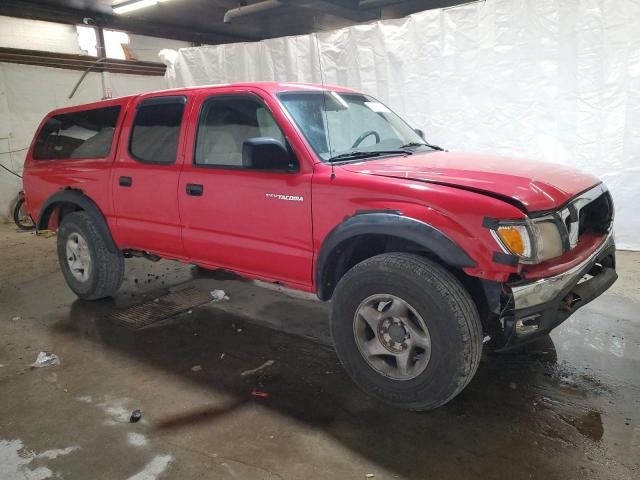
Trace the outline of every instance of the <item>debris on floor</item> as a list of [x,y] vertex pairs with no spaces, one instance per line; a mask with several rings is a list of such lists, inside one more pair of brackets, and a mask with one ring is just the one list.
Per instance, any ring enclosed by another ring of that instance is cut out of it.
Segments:
[[21,317],[20,316],[16,316],[12,318],[12,321],[17,321],[21,320]]
[[195,365],[190,369],[194,372],[198,372],[202,370],[202,367],[199,365]]
[[35,362],[30,365],[33,368],[40,368],[59,365],[60,363],[58,356],[54,354],[49,352],[42,351],[38,353]]
[[245,376],[252,375],[268,367],[273,365],[275,363],[274,360],[268,360],[261,365],[253,369],[247,370],[242,372],[240,376]]
[[36,232],[36,236],[42,237],[44,238],[48,238],[52,237],[56,235],[56,231],[48,230],[37,230]]
[[255,397],[267,398],[271,395],[267,392],[256,390],[255,388],[251,391],[251,395]]
[[226,354],[223,352],[220,357],[220,360],[224,359],[224,358]]
[[368,472],[365,476],[365,478],[374,478],[375,476],[375,474],[369,473]]
[[224,290],[215,289],[210,292],[212,299],[213,302],[219,302],[223,300],[229,300],[229,298],[226,294]]
[[142,416],[141,410],[137,409],[131,413],[130,420],[129,418],[130,423],[135,423],[139,422]]

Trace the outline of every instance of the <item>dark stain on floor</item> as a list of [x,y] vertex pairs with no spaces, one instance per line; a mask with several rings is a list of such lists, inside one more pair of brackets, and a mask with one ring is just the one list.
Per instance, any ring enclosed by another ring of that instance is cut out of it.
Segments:
[[[485,355],[476,377],[465,391],[447,405],[432,412],[416,414],[383,405],[359,391],[343,372],[333,350],[326,345],[264,326],[210,307],[197,308],[145,329],[133,331],[112,321],[107,314],[113,307],[113,301],[88,303],[78,300],[72,304],[69,317],[56,325],[57,332],[85,337],[107,348],[123,351],[134,357],[213,389],[222,390],[234,398],[230,403],[184,412],[177,404],[173,413],[159,420],[152,428],[165,431],[190,426],[200,428],[251,403],[257,403],[328,433],[364,457],[377,452],[393,452],[376,457],[376,462],[409,478],[429,478],[470,467],[478,457],[494,455],[502,450],[533,468],[541,468],[537,456],[552,453],[554,445],[575,448],[585,440],[597,442],[604,436],[601,414],[590,409],[585,397],[601,394],[580,378],[565,386],[561,381],[568,373],[557,363],[554,342],[547,336],[522,352],[505,355]],[[274,363],[250,375],[242,375],[243,371],[260,366],[268,360]],[[545,445],[537,454],[531,454],[531,438]],[[309,318],[299,321],[318,321]]]

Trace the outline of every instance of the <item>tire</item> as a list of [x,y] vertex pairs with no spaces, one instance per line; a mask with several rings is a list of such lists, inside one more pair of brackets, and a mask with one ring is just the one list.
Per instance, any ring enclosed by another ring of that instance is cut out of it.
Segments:
[[[430,410],[447,403],[462,391],[474,376],[479,364],[482,352],[482,328],[478,312],[472,298],[456,277],[439,264],[414,254],[400,253],[387,253],[370,258],[356,265],[344,275],[338,284],[333,298],[330,325],[336,352],[347,373],[362,390],[388,404],[414,411]],[[406,311],[396,318],[396,311]],[[390,354],[389,349],[402,354]],[[374,333],[371,325],[378,326]]]
[[[35,224],[29,215],[25,215],[22,211],[25,202],[25,198],[20,198],[16,204],[13,213],[13,218],[15,223],[19,229],[24,230],[32,230],[35,228]],[[25,222],[25,217],[28,219]]]
[[[124,275],[124,258],[121,252],[110,249],[107,242],[111,242],[111,238],[104,238],[96,226],[90,215],[83,211],[69,213],[64,216],[60,225],[58,232],[57,248],[60,267],[67,283],[73,292],[80,298],[84,300],[96,300],[114,295],[121,286]],[[84,264],[88,268],[81,268]]]

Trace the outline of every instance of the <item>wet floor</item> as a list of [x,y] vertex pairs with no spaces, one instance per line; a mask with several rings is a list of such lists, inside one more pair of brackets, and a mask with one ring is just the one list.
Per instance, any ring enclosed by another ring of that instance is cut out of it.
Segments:
[[[624,254],[619,262],[621,280],[613,290],[580,311],[549,336],[520,353],[484,357],[475,379],[459,397],[436,411],[418,414],[387,407],[362,394],[345,376],[330,345],[326,319],[328,305],[297,298],[223,274],[207,273],[171,262],[129,261],[125,286],[115,299],[92,303],[75,300],[50,258],[55,241],[4,231],[0,242],[21,241],[25,245],[1,249],[0,260],[11,264],[30,251],[43,253],[42,263],[31,264],[29,275],[10,265],[0,280],[0,478],[179,478],[299,478],[380,479],[476,478],[545,479],[591,478],[640,479],[640,294],[634,279],[640,271],[640,254]],[[158,311],[180,302],[180,292],[187,288],[205,291],[222,288],[230,299],[187,308],[148,324],[136,324],[140,304],[158,305]],[[28,367],[40,350],[50,350],[59,356],[61,365],[34,370]],[[127,422],[133,409],[142,409],[142,421],[134,424]]]

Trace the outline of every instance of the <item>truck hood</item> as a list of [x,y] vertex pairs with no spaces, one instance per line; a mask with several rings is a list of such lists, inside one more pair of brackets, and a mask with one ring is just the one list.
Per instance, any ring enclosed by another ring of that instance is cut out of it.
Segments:
[[408,156],[366,161],[344,165],[343,168],[356,173],[405,179],[456,187],[497,197],[516,205],[527,212],[534,212],[554,209],[568,201],[574,196],[601,182],[597,178],[565,166],[521,159],[454,152],[428,152],[415,154]]

